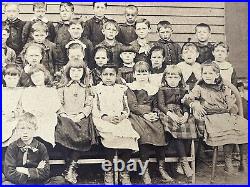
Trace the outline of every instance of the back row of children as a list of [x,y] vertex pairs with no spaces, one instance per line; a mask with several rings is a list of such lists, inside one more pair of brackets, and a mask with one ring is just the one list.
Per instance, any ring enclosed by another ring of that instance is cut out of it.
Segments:
[[[12,152],[21,147],[19,143],[16,149],[16,141],[23,141],[18,132],[18,118],[25,112],[29,112],[37,118],[37,130],[33,135],[54,146],[57,142],[66,161],[64,176],[65,180],[71,183],[77,183],[76,165],[81,151],[88,151],[94,145],[100,143],[105,149],[106,159],[112,160],[117,149],[120,157],[127,163],[130,158],[132,152],[140,150],[140,159],[145,163],[149,158],[149,152],[153,150],[157,153],[160,173],[167,182],[173,181],[164,168],[165,148],[169,142],[175,144],[185,174],[189,177],[193,174],[188,162],[184,159],[187,153],[185,144],[189,144],[189,140],[197,137],[197,129],[205,138],[207,145],[225,145],[226,172],[235,173],[232,163],[232,144],[239,144],[242,152],[241,169],[246,170],[247,152],[247,120],[235,114],[236,109],[233,98],[224,80],[235,83],[235,72],[231,65],[226,59],[229,49],[225,43],[220,42],[212,46],[208,41],[211,31],[210,27],[203,23],[195,27],[198,44],[187,42],[182,48],[171,40],[172,26],[168,21],[161,21],[157,26],[158,32],[161,39],[155,43],[148,42],[148,35],[150,28],[150,23],[144,19],[136,19],[138,12],[137,7],[129,5],[126,9],[127,22],[120,27],[114,20],[107,19],[104,14],[107,7],[106,3],[99,2],[93,4],[95,16],[86,22],[84,28],[78,19],[71,19],[74,11],[73,3],[60,3],[60,12],[62,21],[57,24],[54,40],[51,26],[44,16],[46,9],[46,3],[34,3],[34,12],[37,18],[30,23],[23,24],[17,17],[19,10],[17,4],[9,3],[5,4],[6,24],[3,30],[3,52],[5,59],[3,63],[3,80],[5,88],[3,90],[3,128],[7,135],[3,139],[2,146],[9,146],[6,154],[4,172],[6,179],[13,183],[24,183],[11,173],[21,174],[14,168],[22,167],[38,167],[41,160],[31,166],[26,162],[13,166],[7,161],[17,159]],[[20,40],[25,38],[18,32],[13,32],[17,25],[24,28],[22,34],[29,40],[29,35],[32,39],[22,48]],[[121,183],[126,184],[131,183],[127,170],[121,172]],[[112,183],[113,171],[105,172],[105,184]],[[151,183],[151,179],[147,168],[142,177],[145,184]],[[225,123],[221,123],[221,119],[227,120],[229,125],[225,127]],[[26,169],[23,173],[33,180],[29,173]],[[63,72],[58,79],[58,71]],[[57,88],[47,86],[55,84]],[[193,111],[194,117],[190,112],[191,107]],[[17,86],[29,87],[24,89]],[[84,32],[86,37],[81,37]]]

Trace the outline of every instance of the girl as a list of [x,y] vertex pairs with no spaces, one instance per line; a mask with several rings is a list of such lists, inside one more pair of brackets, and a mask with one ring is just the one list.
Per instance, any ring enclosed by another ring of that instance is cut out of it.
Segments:
[[185,89],[185,85],[181,71],[176,65],[169,65],[164,72],[162,80],[162,85],[163,85],[160,89],[158,93],[158,107],[161,112],[160,118],[165,127],[165,131],[168,131],[167,135],[171,142],[175,144],[174,148],[175,147],[180,158],[181,164],[184,171],[187,177],[192,177],[192,171],[187,160],[183,158],[188,154],[184,148],[190,147],[190,142],[187,140],[197,138],[194,119],[193,117],[189,116],[189,109],[181,104],[181,100],[185,94],[186,90]]
[[[135,80],[133,83],[128,83],[129,88],[133,91],[128,98],[129,103],[129,107],[131,111],[130,118],[131,123],[140,136],[139,143],[140,154],[140,158],[143,163],[147,162],[149,159],[149,151],[154,150],[156,153],[159,164],[159,170],[162,176],[165,180],[169,182],[173,180],[164,169],[165,159],[165,154],[164,149],[167,144],[165,140],[164,130],[163,125],[160,121],[157,112],[156,104],[157,100],[156,95],[158,91],[158,87],[150,84],[149,79],[149,70],[150,68],[147,62],[143,61],[140,61],[135,64],[133,72]],[[147,168],[145,172],[142,177],[145,184],[151,184],[151,179]]]
[[[95,87],[94,92],[95,94],[93,110],[93,120],[96,127],[99,133],[101,138],[101,142],[105,149],[106,155],[106,159],[112,163],[115,155],[115,150],[118,150],[119,155],[126,165],[130,158],[132,151],[138,151],[138,145],[137,141],[139,138],[139,136],[133,128],[128,118],[129,114],[129,109],[127,103],[127,95],[128,89],[125,85],[116,84],[116,81],[118,70],[117,66],[113,64],[107,64],[102,66],[101,72],[101,76],[102,82]],[[121,172],[121,184],[131,184],[129,175],[126,169]],[[104,180],[105,184],[113,184],[113,170],[105,172],[105,178]]]
[[65,83],[59,86],[58,92],[61,100],[62,106],[58,112],[59,118],[58,116],[59,122],[56,128],[55,139],[62,149],[61,150],[66,162],[66,167],[65,171],[63,175],[67,181],[74,184],[77,183],[77,175],[76,170],[77,164],[80,154],[78,153],[85,151],[89,151],[92,145],[96,143],[95,132],[91,116],[92,106],[92,97],[90,93],[89,83],[84,83],[87,76],[85,63],[82,59],[80,60],[75,59],[68,62],[68,63],[65,67]]
[[[236,174],[232,164],[232,156],[233,144],[240,144],[241,158],[241,164],[243,171],[247,171],[247,154],[248,132],[247,120],[240,116],[230,113],[230,110],[233,105],[231,97],[226,90],[226,85],[229,84],[231,89],[233,89],[237,92],[236,88],[228,83],[223,81],[220,74],[220,69],[217,64],[213,63],[208,64],[202,64],[202,78],[193,89],[190,93],[185,96],[183,100],[187,104],[193,109],[195,118],[199,121],[198,126],[199,129],[205,129],[204,135],[205,141],[208,145],[213,146],[218,146],[223,145],[225,158],[225,170],[231,174]],[[203,127],[205,124],[205,128]]]
[[17,88],[21,73],[21,71],[19,68],[16,64],[7,64],[3,70],[3,79],[5,82],[6,86],[2,88],[2,103],[3,101],[2,110],[2,141],[2,147],[7,147],[9,144],[18,139],[16,134],[15,132],[15,128],[18,120],[17,120],[21,113],[22,113],[22,109],[20,104],[21,98],[23,92],[23,88],[18,87]]
[[57,122],[57,116],[56,112],[60,109],[61,105],[59,97],[56,89],[48,86],[50,82],[50,74],[42,64],[37,64],[39,65],[32,66],[30,70],[30,78],[34,86],[25,89],[21,99],[22,106],[24,111],[32,114],[36,117],[38,121],[36,135],[42,139],[47,146],[55,146],[55,129]]

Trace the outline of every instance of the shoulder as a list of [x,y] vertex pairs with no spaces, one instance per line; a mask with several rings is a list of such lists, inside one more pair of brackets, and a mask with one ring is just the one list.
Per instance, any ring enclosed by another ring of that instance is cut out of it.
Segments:
[[124,92],[128,89],[128,86],[120,84],[115,84],[115,88],[118,89],[119,89]]
[[178,62],[177,67],[182,68],[186,66],[186,62],[184,61],[183,61],[179,63]]

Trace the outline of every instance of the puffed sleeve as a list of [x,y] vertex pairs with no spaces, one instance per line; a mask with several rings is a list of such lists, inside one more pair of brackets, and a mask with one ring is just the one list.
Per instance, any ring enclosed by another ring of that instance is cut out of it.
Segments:
[[138,105],[137,99],[135,94],[134,93],[131,89],[128,89],[127,91],[128,105],[130,109],[131,112],[137,115],[139,115],[143,116],[146,112],[141,109]]
[[167,114],[168,110],[166,106],[165,99],[166,101],[165,97],[165,94],[163,89],[161,87],[158,92],[157,98],[158,100],[158,107],[160,110],[161,111],[166,114]]

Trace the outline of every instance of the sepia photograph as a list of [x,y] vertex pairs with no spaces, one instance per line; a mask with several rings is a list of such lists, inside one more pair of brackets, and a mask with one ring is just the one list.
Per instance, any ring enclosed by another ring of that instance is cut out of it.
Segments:
[[2,185],[23,184],[103,184],[108,185],[159,184],[163,185],[186,184],[248,184],[248,2],[2,2]]

